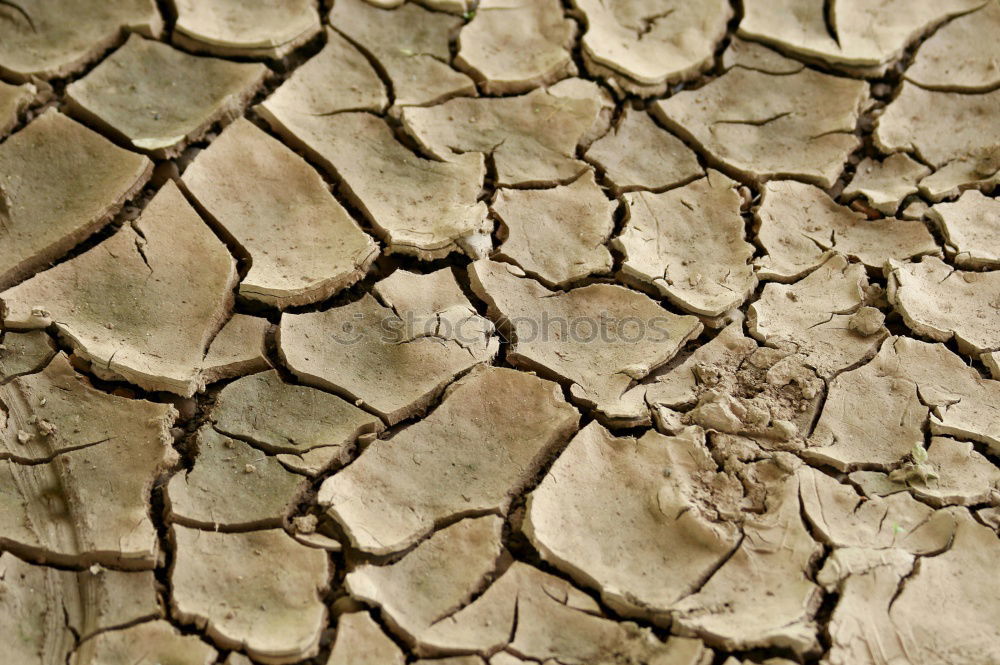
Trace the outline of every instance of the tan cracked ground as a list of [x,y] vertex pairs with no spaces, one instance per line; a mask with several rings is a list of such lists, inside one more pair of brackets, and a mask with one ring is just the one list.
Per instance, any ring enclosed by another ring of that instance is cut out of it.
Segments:
[[162,0],[0,0],[0,662],[22,665],[974,665],[1000,663],[1000,594],[994,569],[1000,546],[1000,73],[999,0]]

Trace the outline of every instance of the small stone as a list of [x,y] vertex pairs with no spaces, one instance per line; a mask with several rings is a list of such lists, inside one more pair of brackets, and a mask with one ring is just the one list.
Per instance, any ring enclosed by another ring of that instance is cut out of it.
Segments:
[[849,328],[863,336],[868,337],[876,334],[884,328],[885,315],[881,311],[873,307],[865,306],[858,309],[850,318],[848,324]]

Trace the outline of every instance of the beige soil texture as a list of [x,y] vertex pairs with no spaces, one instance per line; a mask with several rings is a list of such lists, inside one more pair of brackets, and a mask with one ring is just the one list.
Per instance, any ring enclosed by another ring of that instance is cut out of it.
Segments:
[[37,87],[30,83],[19,85],[13,85],[0,81],[0,138],[5,137],[18,122],[20,115],[34,100],[37,93]]
[[854,133],[858,118],[868,99],[867,85],[860,81],[832,76],[808,69],[778,75],[736,65],[701,88],[682,91],[653,105],[653,113],[666,127],[702,150],[711,161],[747,180],[759,182],[789,176],[828,188],[834,184],[846,159],[861,144]]
[[121,41],[126,31],[157,38],[162,33],[165,22],[154,0],[124,0],[117,2],[102,0],[49,0],[25,5],[14,2],[0,4],[0,72],[18,81],[33,77],[46,78],[61,77],[76,73]]
[[919,183],[921,193],[934,202],[953,197],[963,190],[980,187],[988,190],[1000,182],[1000,131],[986,119],[994,118],[1000,110],[1000,90],[976,94],[929,90],[904,81],[898,94],[878,119],[874,139],[878,149],[886,153],[909,152],[936,170]]
[[0,0],[0,663],[35,665],[1000,665],[1000,131],[1000,0],[8,0]]
[[456,66],[468,72],[478,82],[484,93],[497,94],[522,92],[553,81],[566,75],[576,73],[570,50],[576,28],[574,21],[564,16],[560,0],[539,0],[529,3],[518,4],[500,0],[481,0],[478,4],[475,16],[459,33],[459,50],[455,60]]
[[253,96],[268,70],[263,65],[231,62],[213,58],[192,56],[157,42],[134,36],[85,77],[68,86],[67,93],[72,111],[138,149],[156,156],[176,156],[189,141],[199,140],[212,124],[219,121],[226,122],[240,115],[246,102]]
[[298,0],[241,2],[237,0],[202,2],[195,0],[172,0],[178,18],[174,27],[173,42],[180,47],[221,56],[282,57],[308,40],[321,29],[320,16],[310,0]]
[[709,171],[708,176],[685,186],[659,194],[643,192],[624,195],[628,217],[624,230],[614,242],[615,248],[623,254],[622,278],[650,288],[681,309],[703,316],[716,317],[740,306],[756,285],[750,261],[754,249],[744,238],[745,224],[740,212],[741,199],[736,190],[738,184],[718,171]]
[[762,189],[762,199],[754,214],[757,243],[764,249],[764,255],[756,259],[757,273],[762,279],[789,282],[798,280],[822,265],[834,251],[861,263],[870,270],[881,269],[888,259],[908,260],[923,255],[941,252],[932,234],[922,222],[891,219],[866,220],[865,215],[838,204],[819,188],[790,180],[768,182]]
[[0,288],[6,288],[32,275],[107,224],[127,200],[136,195],[150,177],[153,167],[148,159],[117,147],[113,143],[54,110],[48,110],[21,131],[0,144],[0,219],[3,231],[0,241]]
[[574,0],[573,4],[581,16],[587,29],[581,41],[581,54],[588,70],[593,74],[607,78],[609,82],[625,91],[643,96],[661,95],[670,83],[692,78],[711,65],[713,53],[726,34],[726,25],[733,13],[732,7],[722,0],[707,0],[695,3],[672,0],[663,3],[652,0]]
[[[210,218],[249,255],[250,269],[241,281],[239,293],[245,297],[282,308],[321,301],[358,280],[378,254],[378,248],[334,198],[318,173],[292,151],[245,119],[239,119],[226,129],[185,171],[183,185]],[[271,241],[271,233],[278,233],[283,243],[276,247]],[[275,219],[281,220],[280,227],[274,224]]]

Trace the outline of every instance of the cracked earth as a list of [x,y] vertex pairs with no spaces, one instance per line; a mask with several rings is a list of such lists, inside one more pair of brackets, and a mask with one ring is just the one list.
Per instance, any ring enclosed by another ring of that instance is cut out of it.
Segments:
[[1000,665],[1000,140],[1000,0],[0,0],[0,662],[25,665]]

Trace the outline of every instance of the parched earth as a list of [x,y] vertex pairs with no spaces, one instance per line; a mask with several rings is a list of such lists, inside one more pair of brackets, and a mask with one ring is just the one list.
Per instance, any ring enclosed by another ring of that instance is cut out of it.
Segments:
[[0,0],[0,663],[16,665],[765,665],[999,665],[1000,659],[1000,64],[1000,0],[55,0]]

